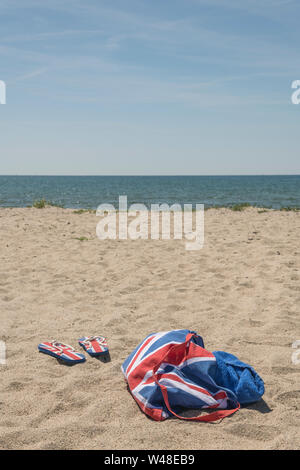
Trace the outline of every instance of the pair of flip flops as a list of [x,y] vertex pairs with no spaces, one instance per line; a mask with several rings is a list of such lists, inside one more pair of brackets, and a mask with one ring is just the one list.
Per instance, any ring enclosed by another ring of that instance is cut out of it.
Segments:
[[[65,362],[70,364],[74,364],[78,363],[85,362],[86,359],[84,355],[76,351],[72,346],[54,340],[50,342],[45,342],[38,345],[38,350],[43,353],[47,354]],[[105,337],[99,335],[99,336],[82,337],[78,340],[79,344],[89,355],[93,357],[97,357],[108,354],[108,347],[107,342]]]

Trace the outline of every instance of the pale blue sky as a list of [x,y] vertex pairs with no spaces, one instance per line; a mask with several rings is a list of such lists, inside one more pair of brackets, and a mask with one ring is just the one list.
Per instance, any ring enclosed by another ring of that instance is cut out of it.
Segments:
[[0,78],[7,84],[7,105],[0,105],[0,174],[294,174],[300,174],[300,153],[299,149],[300,107],[291,103],[291,82],[300,78],[300,0],[16,0],[0,0]]

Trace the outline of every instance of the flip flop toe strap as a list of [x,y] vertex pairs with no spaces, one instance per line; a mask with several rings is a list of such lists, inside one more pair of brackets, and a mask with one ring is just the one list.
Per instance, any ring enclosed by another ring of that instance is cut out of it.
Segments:
[[106,338],[100,335],[96,336],[91,336],[85,339],[82,343],[83,344],[88,348],[90,348],[92,345],[92,341],[97,340],[99,344],[104,344],[106,342]]
[[55,340],[54,340],[50,343],[52,347],[56,348],[58,354],[60,355],[64,353],[66,349],[72,352],[76,351],[75,350],[73,347],[67,344],[59,342]]

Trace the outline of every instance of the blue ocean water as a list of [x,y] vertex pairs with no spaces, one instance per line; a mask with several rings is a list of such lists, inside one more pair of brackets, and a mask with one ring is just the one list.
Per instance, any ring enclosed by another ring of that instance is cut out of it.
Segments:
[[134,203],[143,203],[149,208],[152,203],[182,204],[187,203],[204,203],[206,207],[217,205],[226,206],[245,202],[262,207],[280,208],[285,207],[300,207],[300,175],[292,176],[0,176],[0,206],[9,207],[24,207],[31,204],[35,201],[43,198],[54,203],[70,208],[94,208],[103,203],[112,203],[117,209],[119,195],[128,195],[128,205]]

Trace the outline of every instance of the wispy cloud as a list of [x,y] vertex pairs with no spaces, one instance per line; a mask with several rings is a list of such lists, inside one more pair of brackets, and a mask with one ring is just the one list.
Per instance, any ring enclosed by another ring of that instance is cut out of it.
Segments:
[[[49,70],[48,68],[44,67],[42,68],[36,69],[26,74],[21,75],[15,78],[16,79],[12,81],[12,83],[27,80],[36,77],[45,73]],[[10,81],[9,83],[11,83]]]
[[270,8],[279,8],[283,6],[296,4],[298,0],[242,0],[244,1],[236,0],[192,0],[192,1],[201,5],[215,5],[224,8],[236,9],[256,12],[261,13],[266,11],[270,12]]
[[6,36],[1,38],[1,42],[17,42],[36,41],[40,41],[52,39],[59,39],[66,36],[87,35],[97,35],[105,33],[103,30],[65,30],[63,31],[59,31],[47,32],[32,34],[21,34]]
[[[51,70],[51,78],[61,90],[65,90],[66,99],[98,101],[125,102],[176,102],[190,104],[232,103],[269,102],[275,99],[252,93],[251,99],[235,95],[225,83],[271,76],[291,76],[300,66],[298,51],[294,44],[284,45],[275,34],[262,36],[241,30],[221,29],[201,21],[201,15],[195,18],[191,15],[184,17],[158,15],[157,9],[153,8],[151,15],[147,15],[148,3],[141,0],[136,10],[117,2],[118,8],[94,2],[73,0],[44,2],[40,0],[12,0],[8,2],[4,0],[0,8],[13,9],[18,5],[27,8],[65,12],[72,16],[72,23],[67,18],[64,25],[73,24],[71,28],[45,32],[25,31],[7,34],[1,39],[0,56],[24,63],[24,71],[17,69],[12,80],[22,82],[44,75]],[[217,6],[245,11],[266,10],[272,6],[277,8],[294,2],[288,0],[190,0],[190,4]],[[79,23],[73,20],[83,15],[86,28],[77,27]],[[80,95],[71,92],[76,86],[80,91]],[[51,87],[45,86],[45,93],[51,93]],[[210,93],[209,86],[215,86],[215,90]],[[67,38],[77,39],[76,45]],[[90,97],[84,90],[89,89]],[[45,19],[48,26],[48,14]],[[213,98],[214,93],[219,96]]]

